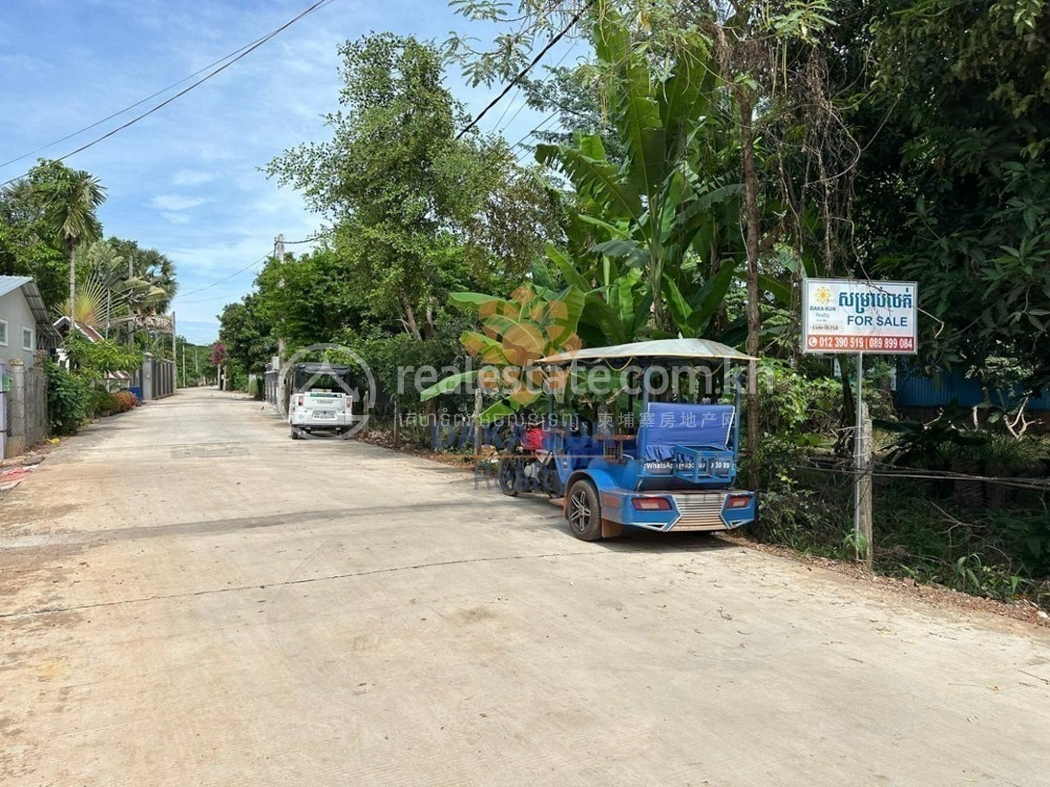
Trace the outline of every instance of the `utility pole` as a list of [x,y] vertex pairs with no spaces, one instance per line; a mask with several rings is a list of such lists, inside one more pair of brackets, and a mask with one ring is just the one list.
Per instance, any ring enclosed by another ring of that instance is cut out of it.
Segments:
[[[277,359],[275,366],[279,376],[276,382],[277,390],[278,413],[285,415],[286,391],[286,382],[283,375],[280,374],[286,352],[286,342],[284,337],[278,336]],[[285,259],[284,237],[282,232],[275,240],[275,244],[274,255],[279,263],[283,263]],[[283,287],[283,278],[280,283]]]
[[[178,359],[176,333],[176,315],[174,311],[171,312],[171,334],[172,358],[173,362],[176,366],[173,376],[172,384],[174,388],[178,387]],[[186,387],[184,383],[182,387]]]
[[[273,255],[279,263],[285,261],[285,234],[282,233],[273,239]],[[277,359],[280,364],[285,360],[285,337],[277,336]]]

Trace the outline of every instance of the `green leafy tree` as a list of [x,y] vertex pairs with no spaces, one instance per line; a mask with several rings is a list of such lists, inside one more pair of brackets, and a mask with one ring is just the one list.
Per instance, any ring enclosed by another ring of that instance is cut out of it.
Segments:
[[[682,37],[679,48],[665,60],[659,73],[653,73],[651,47],[634,42],[623,17],[608,9],[595,22],[594,39],[599,60],[606,72],[606,95],[616,136],[626,155],[621,167],[608,158],[601,136],[582,135],[577,145],[539,145],[536,156],[544,163],[556,165],[574,184],[583,216],[601,241],[591,248],[601,256],[594,269],[581,259],[570,264],[558,255],[551,256],[563,274],[580,287],[589,279],[599,282],[599,292],[591,296],[588,321],[603,327],[611,339],[628,342],[645,322],[639,319],[651,303],[655,332],[695,336],[707,327],[731,281],[736,263],[730,242],[737,222],[735,209],[724,210],[724,203],[733,204],[740,188],[722,153],[728,143],[726,126],[719,120],[719,89],[706,43],[699,37]],[[638,284],[644,285],[645,295],[638,297]]]
[[126,266],[125,279],[129,281],[143,282],[147,286],[139,288],[143,294],[149,293],[149,300],[140,298],[138,303],[131,303],[134,311],[163,314],[168,312],[172,300],[178,292],[177,273],[173,261],[159,250],[152,248],[141,248],[136,241],[111,237],[107,242],[123,260]]
[[276,352],[277,343],[270,330],[271,323],[259,316],[260,294],[250,294],[237,303],[227,304],[219,317],[220,323],[219,340],[226,348],[226,356],[229,362],[237,367],[243,376],[263,373],[267,364]]
[[1050,384],[1050,129],[1050,38],[1050,6],[1042,2],[1015,1],[958,3],[947,0],[916,0],[886,4],[868,23],[877,81],[872,99],[855,111],[855,122],[874,143],[860,165],[858,219],[871,241],[861,249],[868,269],[888,277],[918,280],[922,308],[927,312],[922,348],[929,366],[947,366],[983,380],[990,359],[1014,358],[1016,367],[1030,370],[1019,383],[1028,390]]
[[71,170],[60,162],[42,160],[26,177],[25,194],[41,208],[44,223],[61,239],[69,258],[68,279],[68,299],[65,313],[71,314],[76,300],[76,286],[77,276],[76,253],[82,243],[96,239],[101,236],[102,228],[97,216],[97,209],[105,201],[105,190],[98,178],[83,170]]
[[296,147],[270,163],[267,173],[301,190],[310,206],[336,223],[333,247],[346,266],[343,291],[379,324],[399,324],[411,337],[422,339],[434,336],[438,314],[448,292],[473,286],[484,287],[505,273],[523,275],[540,246],[542,210],[527,208],[547,198],[525,172],[513,172],[513,157],[504,142],[481,140],[475,135],[457,136],[467,119],[442,82],[444,58],[434,45],[411,38],[378,33],[344,45],[340,48],[344,85],[339,98],[341,110],[326,116],[333,135],[330,141]]
[[43,210],[31,188],[29,178],[24,178],[0,190],[0,273],[7,275],[25,275],[34,279],[48,307],[56,307],[68,298],[68,257],[62,246],[61,240],[51,229],[45,219]]
[[144,355],[136,349],[127,347],[107,339],[91,342],[78,331],[72,329],[63,343],[69,358],[71,369],[88,381],[99,381],[118,371],[131,372],[141,367]]
[[543,394],[545,384],[549,383],[546,371],[536,364],[541,358],[555,353],[580,348],[580,342],[575,332],[584,306],[584,293],[571,286],[560,292],[539,292],[531,286],[522,286],[507,299],[476,293],[453,293],[451,301],[460,308],[477,315],[482,330],[465,330],[460,338],[462,345],[479,364],[479,368],[451,375],[420,393],[420,399],[424,401],[452,392],[467,384],[474,384],[500,399],[480,413],[481,420],[486,422],[513,414],[531,404]]

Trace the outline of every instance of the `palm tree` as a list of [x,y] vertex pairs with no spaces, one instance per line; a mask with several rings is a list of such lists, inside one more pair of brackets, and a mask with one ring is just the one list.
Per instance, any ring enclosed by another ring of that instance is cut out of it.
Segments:
[[76,252],[81,243],[100,237],[101,225],[95,212],[105,199],[105,190],[98,178],[85,171],[70,170],[56,162],[55,177],[39,182],[36,187],[49,224],[60,237],[69,254],[69,303],[71,311],[76,301]]

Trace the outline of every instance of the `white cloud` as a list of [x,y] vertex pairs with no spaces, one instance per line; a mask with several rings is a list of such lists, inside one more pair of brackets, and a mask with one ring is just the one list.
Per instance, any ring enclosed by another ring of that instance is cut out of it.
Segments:
[[170,194],[172,195],[157,195],[151,201],[152,206],[164,211],[185,211],[199,206],[208,202],[208,198],[192,197]]
[[216,176],[211,172],[188,169],[180,169],[174,175],[172,179],[172,185],[177,186],[193,186],[206,184],[214,180]]
[[184,213],[179,213],[163,212],[161,215],[167,220],[173,224],[180,225],[188,224],[192,219]]

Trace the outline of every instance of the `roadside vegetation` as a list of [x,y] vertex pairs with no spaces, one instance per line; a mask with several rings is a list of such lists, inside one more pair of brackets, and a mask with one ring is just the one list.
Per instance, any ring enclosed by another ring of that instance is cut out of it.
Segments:
[[156,249],[142,248],[133,239],[106,238],[96,212],[107,196],[104,186],[89,172],[73,170],[58,161],[41,160],[25,176],[0,189],[0,274],[33,277],[53,318],[72,317],[75,327],[63,326],[64,338],[57,356],[42,359],[48,381],[49,422],[52,435],[74,434],[79,427],[97,417],[125,411],[137,404],[137,396],[128,389],[131,373],[141,368],[146,351],[159,358],[172,358],[170,304],[177,291],[176,271],[170,259]]
[[[266,166],[277,182],[299,190],[327,224],[314,251],[268,261],[251,294],[222,313],[223,362],[236,382],[261,374],[282,340],[289,352],[321,341],[348,345],[368,361],[385,393],[385,414],[403,416],[446,409],[470,414],[475,405],[451,391],[422,403],[417,389],[398,390],[399,366],[455,367],[490,350],[478,297],[516,303],[524,285],[537,297],[568,301],[576,337],[591,346],[678,335],[716,339],[756,355],[774,382],[771,394],[747,401],[747,475],[764,496],[756,537],[824,555],[852,556],[851,449],[855,376],[851,357],[819,358],[800,353],[800,281],[808,275],[918,281],[921,311],[920,356],[877,364],[862,381],[876,422],[875,551],[877,569],[992,597],[1050,603],[1050,451],[1043,415],[1028,406],[1050,383],[1050,76],[1050,6],[1032,0],[848,2],[537,2],[526,0],[517,9],[487,0],[455,2],[464,16],[503,21],[505,33],[488,52],[455,37],[442,45],[381,33],[346,43],[339,52],[345,88],[333,99],[330,140],[289,150]],[[553,37],[577,51],[575,61],[529,72],[521,91],[554,122],[525,148],[477,131],[442,82],[447,69],[459,66],[476,84],[505,85]],[[891,377],[902,373],[973,379],[986,394],[978,406],[903,413],[893,399]],[[495,389],[485,403],[492,416],[530,405]],[[408,427],[400,438],[428,441],[429,429]]]

